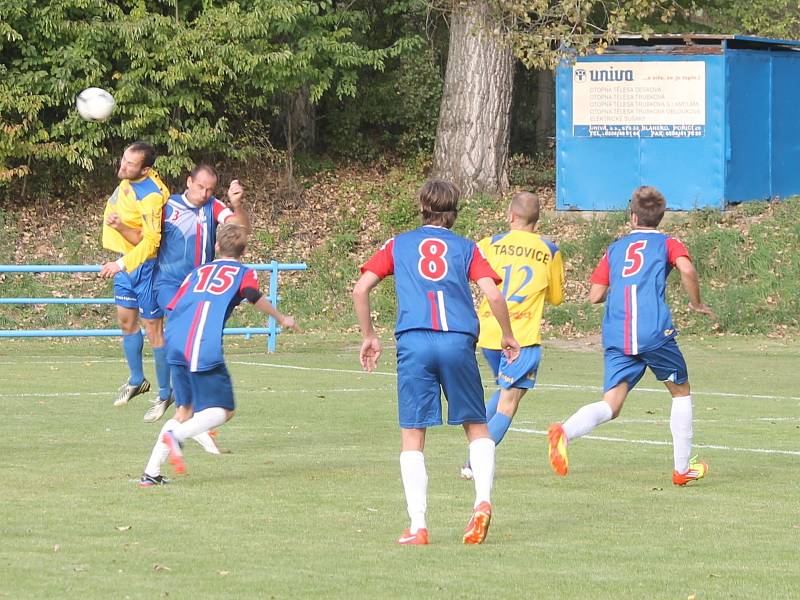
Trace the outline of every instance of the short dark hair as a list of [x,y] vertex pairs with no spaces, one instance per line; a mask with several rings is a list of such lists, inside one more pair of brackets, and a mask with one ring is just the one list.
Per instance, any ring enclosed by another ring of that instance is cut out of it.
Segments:
[[219,175],[217,171],[214,167],[209,164],[205,163],[198,163],[192,170],[189,175],[191,177],[194,179],[200,172],[204,171],[218,180],[219,179]]
[[525,221],[525,225],[534,225],[538,222],[540,214],[540,203],[537,195],[529,192],[518,192],[512,198],[510,205],[510,210],[521,219]]
[[245,251],[247,240],[247,231],[243,226],[233,223],[226,223],[219,226],[217,233],[216,240],[219,247],[219,254],[225,257],[240,258]]
[[128,146],[127,149],[143,155],[143,162],[142,167],[147,168],[151,167],[154,165],[156,157],[156,152],[154,147],[149,143],[142,141],[136,141]]
[[432,179],[423,185],[418,194],[423,225],[436,225],[451,229],[457,217],[460,192],[457,186],[444,180]]
[[639,224],[648,227],[657,227],[660,223],[664,215],[666,208],[666,200],[663,194],[654,187],[650,186],[641,186],[633,192],[630,202],[630,207],[631,213],[637,216]]

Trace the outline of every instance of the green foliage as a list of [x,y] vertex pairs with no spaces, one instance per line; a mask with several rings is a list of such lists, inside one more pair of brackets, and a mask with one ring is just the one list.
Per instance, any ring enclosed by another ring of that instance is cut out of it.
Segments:
[[[355,95],[361,69],[383,70],[387,60],[408,48],[404,40],[381,48],[367,48],[356,40],[368,24],[365,12],[340,6],[331,0],[282,0],[212,1],[178,5],[178,9],[158,3],[87,0],[9,0],[0,5],[0,131],[0,180],[8,180],[32,172],[45,172],[54,165],[70,165],[87,172],[133,139],[148,139],[161,151],[156,167],[173,176],[183,172],[199,159],[244,159],[263,149],[264,124],[282,108],[282,98],[305,86],[316,104],[328,93],[338,98]],[[118,106],[109,123],[84,123],[72,108],[77,92],[93,84],[112,91]]]
[[532,188],[555,185],[555,160],[552,153],[546,153],[542,152],[531,156],[520,154],[515,154],[510,157],[508,166],[510,183],[514,186],[518,186]]
[[425,39],[420,33],[429,21],[426,3],[419,0],[402,1],[382,0],[377,2],[369,2],[366,11],[370,16],[369,43],[381,45],[392,43],[403,44],[404,51],[395,57],[388,59],[384,71],[362,71],[361,76],[363,83],[355,97],[339,99],[329,96],[324,106],[325,117],[321,124],[326,148],[337,155],[360,160],[373,159],[383,152],[389,151],[409,156],[422,152],[431,153],[434,144],[443,84],[442,73],[443,54],[446,50],[446,40],[434,30]]

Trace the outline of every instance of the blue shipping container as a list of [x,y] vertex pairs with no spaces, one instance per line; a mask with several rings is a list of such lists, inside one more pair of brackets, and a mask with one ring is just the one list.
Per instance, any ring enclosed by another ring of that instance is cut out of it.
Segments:
[[632,190],[641,185],[654,185],[666,195],[670,210],[687,210],[703,207],[724,208],[727,204],[800,194],[800,120],[794,105],[800,91],[800,42],[738,36],[691,36],[624,37],[600,55],[579,58],[574,64],[560,67],[556,75],[557,146],[557,208],[564,210],[616,210],[626,208]]

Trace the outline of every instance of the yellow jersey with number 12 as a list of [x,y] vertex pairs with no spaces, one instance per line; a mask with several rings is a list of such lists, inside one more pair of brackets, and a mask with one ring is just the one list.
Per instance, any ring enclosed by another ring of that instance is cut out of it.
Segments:
[[[540,344],[541,339],[540,327],[545,301],[557,306],[562,302],[564,294],[564,273],[561,253],[555,244],[535,233],[518,230],[511,231],[482,239],[478,245],[495,271],[503,280],[499,286],[506,300],[514,336],[522,347]],[[501,330],[499,324],[493,315],[485,297],[479,308],[480,331],[478,347],[500,350]]]

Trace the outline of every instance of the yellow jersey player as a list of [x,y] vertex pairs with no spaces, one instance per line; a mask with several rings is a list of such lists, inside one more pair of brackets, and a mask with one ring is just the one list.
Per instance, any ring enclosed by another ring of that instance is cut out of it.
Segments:
[[[534,387],[541,356],[541,338],[540,327],[545,301],[558,306],[563,300],[564,271],[561,253],[555,244],[534,232],[540,211],[538,196],[521,191],[513,197],[507,215],[510,231],[482,239],[478,245],[492,267],[502,279],[501,290],[506,300],[514,335],[521,347],[520,357],[510,365],[501,351],[501,330],[485,299],[479,307],[480,334],[477,342],[496,379],[498,387],[486,406],[487,422],[490,435],[496,444],[500,443],[508,429],[524,394]],[[461,469],[461,476],[466,479],[472,479],[472,470],[468,461]]]
[[[102,247],[121,255],[117,260],[108,262],[101,267],[100,277],[114,277],[114,294],[118,321],[123,333],[122,345],[130,372],[129,379],[120,387],[114,406],[123,406],[134,396],[149,391],[150,385],[143,374],[142,357],[143,339],[139,322],[140,317],[153,350],[156,371],[161,395],[169,397],[169,369],[165,358],[163,328],[163,314],[157,303],[154,285],[156,258],[161,239],[162,215],[163,207],[169,196],[169,191],[152,167],[155,161],[155,148],[144,142],[136,142],[125,148],[117,174],[120,182],[105,206],[102,234]],[[138,236],[138,244],[129,240]]]

